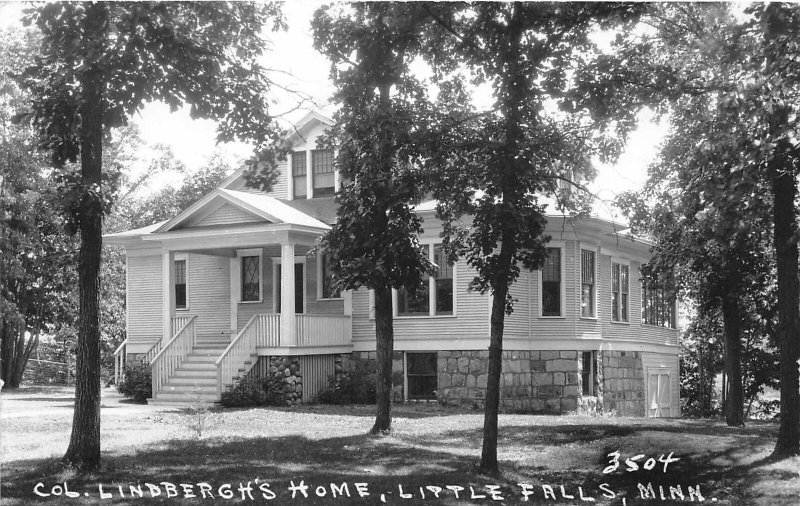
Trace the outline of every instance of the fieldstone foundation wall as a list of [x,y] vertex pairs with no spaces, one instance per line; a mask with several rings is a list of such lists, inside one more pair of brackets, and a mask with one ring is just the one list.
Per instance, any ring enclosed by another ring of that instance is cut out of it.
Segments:
[[604,409],[608,411],[613,410],[622,415],[629,416],[644,416],[646,403],[644,375],[641,353],[634,351],[602,351],[602,367],[598,370],[602,372],[602,379],[600,383],[602,387],[602,397]]
[[[345,368],[343,359],[343,370],[351,370],[359,373],[369,378],[374,378],[377,371],[377,359],[376,352],[353,352],[350,356],[350,368]],[[398,402],[403,402],[404,398],[404,378],[403,351],[393,351],[392,370],[392,386],[393,384],[392,397],[393,401]]]
[[267,360],[266,369],[266,375],[274,380],[272,384],[271,389],[282,396],[287,406],[291,406],[302,402],[302,385],[303,379],[298,356],[270,356],[261,358]]

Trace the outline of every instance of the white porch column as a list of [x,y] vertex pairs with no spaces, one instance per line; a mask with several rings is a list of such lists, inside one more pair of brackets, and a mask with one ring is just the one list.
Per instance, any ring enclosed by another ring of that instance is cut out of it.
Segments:
[[313,198],[313,181],[312,154],[312,149],[307,149],[305,153],[306,153],[306,175],[307,195],[307,199]]
[[166,344],[172,337],[172,319],[175,314],[175,290],[174,286],[175,278],[175,255],[173,251],[164,251],[162,255],[162,286],[163,312],[163,333],[162,342]]
[[287,157],[287,167],[286,171],[287,181],[287,200],[294,200],[294,191],[293,184],[294,186],[293,167],[293,160],[294,154],[290,151]]
[[240,300],[241,290],[241,266],[239,257],[237,256],[230,259],[230,316],[231,340],[236,338],[238,331],[238,301]]
[[289,346],[296,345],[297,341],[295,331],[295,272],[294,268],[295,248],[294,243],[281,243],[281,285],[280,289],[281,297],[281,311],[280,315],[281,335],[280,342],[281,346]]

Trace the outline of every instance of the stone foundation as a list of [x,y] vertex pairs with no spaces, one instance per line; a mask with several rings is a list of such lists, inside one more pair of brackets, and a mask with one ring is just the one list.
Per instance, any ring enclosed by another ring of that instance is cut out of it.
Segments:
[[[500,379],[500,409],[507,412],[547,414],[561,414],[574,411],[593,414],[615,410],[619,415],[644,416],[645,400],[644,377],[640,352],[610,351],[596,352],[595,370],[597,383],[594,387],[582,385],[582,364],[580,351],[504,351],[502,357],[502,371]],[[437,351],[438,388],[436,394],[439,404],[484,409],[488,376],[488,350],[467,351]],[[377,369],[376,352],[354,352],[350,356],[342,355],[336,358],[337,375],[356,370],[373,379]],[[404,379],[403,352],[395,351],[393,357],[393,402],[404,402]]]
[[626,416],[644,416],[646,403],[644,376],[641,353],[633,351],[603,351],[602,356],[602,379],[601,383],[603,390],[603,406],[606,411],[613,411]]
[[266,368],[266,373],[267,377],[273,379],[270,387],[272,391],[282,396],[287,406],[291,406],[302,402],[302,373],[300,369],[299,357],[295,356],[270,356],[261,358],[267,361]]

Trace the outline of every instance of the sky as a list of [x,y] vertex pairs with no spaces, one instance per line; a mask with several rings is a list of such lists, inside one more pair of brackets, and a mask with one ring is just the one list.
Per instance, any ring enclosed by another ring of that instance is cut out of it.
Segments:
[[[333,90],[328,78],[329,63],[313,49],[310,23],[314,10],[323,3],[316,0],[288,2],[284,7],[288,31],[268,34],[273,45],[264,62],[271,68],[278,70],[281,82],[314,97],[315,104],[306,104],[304,108],[288,114],[281,120],[287,128],[310,108],[329,113],[328,100]],[[192,171],[196,170],[217,150],[234,163],[249,155],[249,147],[240,144],[217,146],[215,140],[215,124],[211,121],[190,119],[187,111],[170,112],[164,104],[148,104],[134,120],[140,128],[142,139],[149,144],[165,144],[171,147],[176,157]],[[589,187],[602,199],[610,200],[620,192],[642,188],[647,176],[647,167],[658,153],[658,144],[666,134],[667,126],[654,123],[646,110],[640,117],[640,125],[629,140],[627,149],[615,164],[598,164],[598,177]],[[0,28],[18,23],[22,6],[21,2],[1,2],[0,7]],[[181,180],[167,173],[150,183],[149,191],[154,191],[166,184],[178,185]],[[288,112],[297,103],[284,95],[272,113]],[[599,215],[620,220],[619,215],[602,202],[595,208]]]

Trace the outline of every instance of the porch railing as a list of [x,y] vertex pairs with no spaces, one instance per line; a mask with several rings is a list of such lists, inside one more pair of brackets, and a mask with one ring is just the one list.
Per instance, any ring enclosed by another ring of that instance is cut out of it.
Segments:
[[224,389],[233,385],[241,370],[247,362],[257,356],[257,347],[276,347],[280,341],[280,314],[258,314],[253,316],[221,355],[215,362],[217,369],[217,395],[221,396]]
[[350,316],[337,315],[303,314],[301,315],[296,315],[296,324],[297,346],[319,346],[342,345],[351,344],[352,325]]
[[175,336],[178,330],[179,330],[189,322],[195,316],[189,315],[184,315],[180,316],[173,316],[172,319],[171,336]]
[[[129,340],[125,339],[114,352],[114,384],[118,385],[123,378],[125,366],[127,363],[127,345],[129,344]],[[159,340],[149,349],[141,359],[141,362],[149,364],[161,349],[161,341]]]
[[150,362],[152,369],[152,388],[154,397],[163,384],[167,381],[170,376],[192,350],[196,342],[196,333],[195,316],[191,316],[188,320],[175,334],[171,340],[156,354]]

